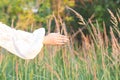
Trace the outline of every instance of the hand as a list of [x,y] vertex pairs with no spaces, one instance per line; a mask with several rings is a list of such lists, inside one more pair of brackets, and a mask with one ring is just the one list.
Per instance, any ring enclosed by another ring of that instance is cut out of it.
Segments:
[[43,44],[54,45],[62,45],[68,42],[69,40],[67,36],[62,35],[58,33],[51,33],[47,35],[44,37],[44,39]]

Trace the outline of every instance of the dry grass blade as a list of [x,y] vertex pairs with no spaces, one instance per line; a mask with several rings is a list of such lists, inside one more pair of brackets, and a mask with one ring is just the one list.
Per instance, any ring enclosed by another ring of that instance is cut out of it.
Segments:
[[2,53],[0,53],[0,66],[2,62],[4,58],[4,57]]
[[97,31],[95,27],[89,18],[89,22],[92,28],[93,33],[95,38],[97,38]]
[[11,27],[14,28],[14,17],[12,20]]
[[106,31],[105,23],[103,22],[104,34],[104,38],[106,50],[108,48],[108,44],[109,42]]
[[71,38],[73,39],[81,32],[79,30],[77,31],[73,34]]
[[79,24],[83,25],[87,25],[86,24],[83,17],[77,12],[73,9],[67,6],[65,7],[70,10],[76,14],[76,15],[80,20]]
[[102,49],[104,42],[103,44],[103,39],[102,34],[99,27],[98,21],[96,21],[97,27],[97,32],[98,34],[97,35],[99,46],[101,46]]
[[19,80],[18,75],[19,64],[17,60],[16,62],[15,68],[16,76],[17,80]]
[[82,46],[84,50],[84,52],[85,54],[84,53],[85,57],[88,55],[86,54],[88,50],[89,51],[91,46],[90,43],[89,39],[87,39],[89,38],[85,36],[81,29],[79,29],[80,34],[81,32],[82,40]]
[[117,11],[119,12],[116,13],[119,23],[120,21],[120,10],[119,7]]
[[109,12],[111,16],[111,20],[110,20],[113,25],[115,25],[115,27],[118,27],[118,23],[117,19],[110,9],[108,9],[108,13]]
[[57,32],[61,33],[60,32],[60,26],[58,21],[55,15],[53,13],[54,20],[55,18],[56,28]]
[[[120,19],[120,17],[119,17],[119,12],[120,12],[120,10],[118,9],[117,18],[114,16],[114,14],[111,12],[111,10],[108,9],[109,12],[111,16],[111,21],[115,27],[113,27],[117,31],[119,37],[120,37],[120,31],[119,31],[118,25],[120,21],[119,19]],[[117,19],[118,18],[118,20]],[[119,21],[119,22],[118,21]]]
[[45,65],[48,70],[57,77],[58,80],[61,80],[57,72],[53,70],[51,66],[50,65],[46,63]]
[[54,17],[49,17],[51,18],[47,21],[48,31],[47,33],[49,34],[51,31],[51,25],[53,18]]
[[118,61],[118,56],[120,55],[119,51],[120,53],[120,47],[118,42],[116,38],[115,37],[115,36],[111,27],[110,26],[110,31],[112,44],[112,48],[113,54],[112,54],[115,60]]
[[[67,44],[69,48],[70,52],[72,55],[72,57],[74,57],[73,53],[73,49],[69,41],[68,44]],[[65,23],[62,24],[62,25],[64,32],[66,36],[68,35],[67,32]]]
[[[62,31],[63,30],[65,35],[68,36],[68,35],[65,23],[63,22],[59,14],[60,25],[61,23],[62,27]],[[69,41],[68,44],[67,44],[69,48],[70,52],[72,55],[73,57],[74,55],[73,54],[73,50],[71,45]]]
[[118,28],[114,27],[113,27],[117,32],[120,39],[120,32]]

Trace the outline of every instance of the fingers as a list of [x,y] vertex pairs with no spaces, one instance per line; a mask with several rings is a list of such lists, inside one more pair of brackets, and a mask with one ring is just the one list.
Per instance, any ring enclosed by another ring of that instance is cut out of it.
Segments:
[[43,42],[44,44],[57,45],[62,45],[68,42],[69,40],[67,36],[62,35],[58,33],[51,33],[49,34],[45,37]]
[[56,41],[58,45],[62,45],[68,42],[69,40],[67,36],[61,35],[60,34],[55,38],[57,38]]
[[67,42],[60,41],[62,40],[57,40],[56,44],[59,45],[63,45]]

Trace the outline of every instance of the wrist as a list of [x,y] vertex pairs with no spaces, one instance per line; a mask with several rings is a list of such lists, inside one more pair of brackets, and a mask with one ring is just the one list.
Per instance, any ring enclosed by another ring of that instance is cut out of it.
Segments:
[[43,44],[46,44],[46,37],[45,35],[43,42]]

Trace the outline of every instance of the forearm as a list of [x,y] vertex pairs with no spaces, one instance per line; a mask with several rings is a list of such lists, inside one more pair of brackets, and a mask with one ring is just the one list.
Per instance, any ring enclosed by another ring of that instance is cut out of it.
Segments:
[[43,45],[43,40],[45,32],[46,31],[42,28],[36,30],[32,33],[26,32],[27,31],[17,30],[13,29],[8,26],[4,24],[0,23],[0,46],[4,48],[10,52],[24,59],[33,59],[40,51]]

